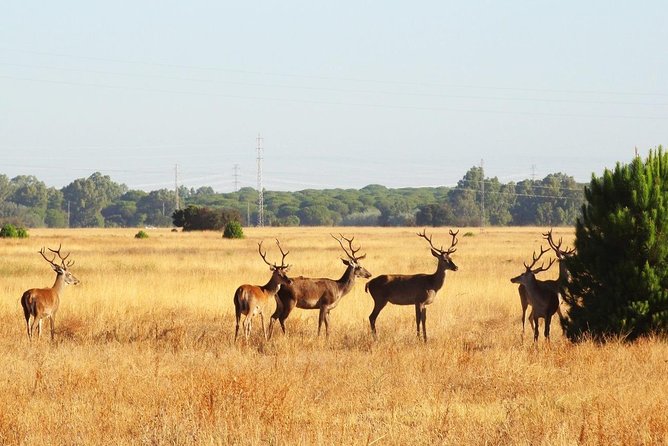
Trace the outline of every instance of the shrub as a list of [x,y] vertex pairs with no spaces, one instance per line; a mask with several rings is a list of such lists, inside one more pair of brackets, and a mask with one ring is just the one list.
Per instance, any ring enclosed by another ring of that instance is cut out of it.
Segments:
[[223,238],[239,239],[244,238],[244,236],[241,224],[237,221],[229,221],[225,226],[223,234]]
[[138,239],[144,239],[149,238],[149,234],[142,230],[141,230],[137,232],[134,237]]
[[22,227],[16,227],[11,224],[4,224],[0,230],[0,238],[28,238],[28,233],[26,229]]
[[565,300],[570,309],[569,318],[565,323],[567,336],[573,341],[588,337],[601,341],[611,337],[623,337],[630,339],[668,330],[668,155],[660,148],[651,152],[645,162],[637,156],[630,165],[617,165],[614,171],[606,170],[601,178],[594,177],[585,191],[586,202],[582,209],[582,216],[577,219],[575,244],[578,253],[565,261],[572,279],[568,284]]

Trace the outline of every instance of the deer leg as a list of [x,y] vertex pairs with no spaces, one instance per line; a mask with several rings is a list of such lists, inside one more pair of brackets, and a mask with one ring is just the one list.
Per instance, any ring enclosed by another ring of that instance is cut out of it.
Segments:
[[421,313],[421,309],[419,304],[415,304],[416,321],[417,329],[417,336],[419,339],[420,335]]
[[38,326],[38,340],[42,339],[41,338],[42,326],[42,318],[40,318],[37,324]]
[[268,333],[268,339],[271,339],[271,337],[273,333],[273,328],[275,321],[279,319],[283,311],[283,306],[281,301],[279,297],[275,295],[276,307],[276,308],[270,319]]
[[545,319],[544,335],[547,341],[551,340],[549,338],[549,337],[551,321],[551,316],[546,316]]
[[236,341],[238,336],[240,320],[241,313],[238,311],[237,311],[235,316],[236,320],[235,333],[235,337],[234,339],[236,343]]
[[251,327],[252,313],[248,312],[250,313],[245,317],[243,324],[244,328],[244,332],[246,340],[247,341],[248,341],[251,333]]
[[262,328],[263,333],[265,341],[267,341],[268,340],[267,333],[264,322],[263,314],[264,313],[260,312],[260,317]]
[[369,317],[371,331],[375,340],[377,336],[375,324],[377,318],[382,309],[384,308],[387,303],[386,301],[375,301],[373,310]]
[[49,318],[50,323],[50,327],[51,339],[53,342],[54,338],[54,327],[55,323],[54,319],[54,315],[52,314]]
[[[318,336],[320,336],[321,328],[322,324],[325,322],[327,310],[325,306],[321,306],[320,309],[319,315],[318,332]],[[326,329],[327,331],[327,326]]]
[[30,318],[30,314],[28,313],[26,313],[26,324],[27,334],[30,341],[31,341],[32,337],[32,328],[29,322]]
[[534,325],[533,324],[534,334],[534,342],[537,342],[538,340],[539,334],[538,317],[534,315],[533,311],[532,309],[531,315],[533,315],[533,319]]
[[285,321],[291,312],[294,308],[296,304],[296,301],[292,300],[291,300],[286,303],[283,304],[283,310],[281,316],[279,317],[279,321],[283,332],[285,335],[286,333]]
[[324,319],[325,324],[326,334],[326,338],[328,338],[329,334],[330,313],[330,312],[329,308],[327,308],[325,315],[325,321]]
[[423,334],[424,341],[426,344],[427,340],[426,329],[426,306],[423,306],[421,309],[421,315]]

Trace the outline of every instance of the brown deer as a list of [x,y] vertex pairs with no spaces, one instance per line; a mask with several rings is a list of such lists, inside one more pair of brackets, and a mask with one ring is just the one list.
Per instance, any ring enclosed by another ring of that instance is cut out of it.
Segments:
[[543,233],[544,238],[546,239],[549,245],[555,253],[559,263],[559,278],[557,279],[559,292],[562,296],[570,279],[570,274],[564,261],[566,259],[574,255],[575,251],[575,248],[564,250],[561,247],[563,241],[561,237],[558,243],[555,243],[552,234],[552,228],[547,233]]
[[533,261],[531,265],[524,264],[525,268],[525,272],[511,279],[512,283],[524,285],[525,290],[528,303],[532,308],[529,317],[534,333],[534,342],[538,340],[539,330],[538,322],[539,318],[543,318],[545,322],[544,334],[545,338],[549,341],[550,326],[552,317],[559,307],[559,293],[556,285],[556,281],[551,280],[541,281],[536,279],[536,274],[546,271],[551,267],[555,260],[551,259],[547,267],[542,263],[540,267],[534,268],[538,261],[549,249],[543,250],[541,245],[541,251],[539,255],[533,254]]
[[425,343],[427,341],[426,328],[426,305],[432,304],[437,292],[443,287],[445,280],[446,270],[458,271],[458,268],[450,257],[456,250],[458,232],[448,231],[452,237],[451,247],[446,250],[437,248],[433,245],[431,236],[427,237],[424,229],[423,232],[416,234],[429,242],[432,255],[438,259],[436,273],[430,274],[398,275],[381,275],[368,282],[365,289],[370,293],[374,301],[374,307],[369,317],[372,334],[376,339],[376,330],[375,323],[379,314],[388,302],[397,305],[415,305],[417,336],[420,337],[420,325]]
[[280,242],[276,239],[276,243],[282,255],[281,265],[272,264],[267,261],[266,256],[266,251],[262,253],[262,241],[258,245],[258,252],[266,264],[269,265],[272,272],[272,276],[267,284],[263,286],[250,285],[246,284],[240,286],[236,291],[234,297],[235,314],[236,318],[235,337],[235,343],[237,339],[241,314],[246,315],[243,323],[246,340],[250,338],[252,317],[258,314],[260,315],[262,329],[265,340],[267,339],[267,333],[265,327],[263,313],[269,298],[275,296],[279,289],[283,286],[289,285],[293,281],[287,276],[287,272],[291,265],[285,265],[285,259],[289,252],[284,252],[280,246]]
[[[54,254],[52,259],[48,259],[44,247],[39,251],[42,256],[51,266],[56,273],[56,279],[52,288],[36,288],[30,289],[24,292],[21,298],[21,304],[23,308],[28,337],[31,342],[34,327],[37,322],[37,328],[38,340],[41,336],[42,328],[42,320],[48,317],[50,324],[51,339],[54,340],[54,332],[55,316],[59,306],[60,299],[60,295],[66,285],[71,284],[75,285],[81,283],[68,269],[73,265],[75,261],[66,261],[70,254],[69,253],[63,257],[60,252],[61,250],[61,244],[57,250],[49,249]],[[61,264],[53,263],[57,255],[60,260]],[[32,324],[30,321],[32,316]]]
[[[285,335],[285,321],[295,307],[303,309],[319,309],[318,337],[324,322],[327,338],[329,334],[330,313],[338,304],[343,296],[349,293],[354,285],[356,277],[368,278],[372,275],[359,263],[366,255],[359,256],[355,255],[361,248],[354,249],[353,244],[354,237],[349,239],[340,234],[341,239],[331,235],[338,241],[348,258],[341,260],[347,268],[340,279],[295,277],[292,284],[281,288],[276,296],[276,309],[271,318],[269,329],[269,336],[271,337],[275,320],[279,321]],[[350,252],[345,247],[342,240],[345,240],[348,244]]]

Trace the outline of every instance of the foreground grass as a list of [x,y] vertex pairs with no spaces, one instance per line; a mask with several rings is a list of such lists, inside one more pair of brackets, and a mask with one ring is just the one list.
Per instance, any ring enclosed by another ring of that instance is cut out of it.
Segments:
[[[265,283],[269,275],[256,250],[258,240],[280,237],[295,275],[339,277],[344,269],[338,258],[343,253],[325,229],[249,229],[246,241],[225,241],[216,233],[188,234],[152,231],[148,240],[134,240],[132,230],[34,230],[27,241],[3,242],[0,273],[0,444],[643,444],[668,444],[668,416],[666,410],[668,354],[667,342],[653,338],[629,345],[616,341],[600,346],[588,342],[573,346],[564,339],[555,318],[551,343],[522,341],[517,290],[507,279],[522,271],[522,263],[540,243],[540,229],[489,230],[461,238],[454,259],[461,270],[448,273],[445,286],[427,312],[428,344],[416,339],[413,308],[387,306],[378,318],[379,341],[371,341],[367,318],[373,306],[361,280],[332,313],[332,334],[328,340],[316,338],[317,312],[296,309],[287,321],[288,336],[279,332],[267,343],[260,336],[257,322],[252,341],[234,343],[233,291],[242,283]],[[36,251],[43,245],[56,246],[60,241],[76,262],[72,270],[83,283],[64,292],[56,324],[56,340],[28,343],[18,301],[23,289],[52,284],[54,275]],[[432,272],[436,265],[425,244],[411,229],[355,229],[354,234],[368,255],[363,264],[374,274]],[[435,243],[448,243],[447,229],[433,230]],[[277,255],[267,243],[269,260]]]

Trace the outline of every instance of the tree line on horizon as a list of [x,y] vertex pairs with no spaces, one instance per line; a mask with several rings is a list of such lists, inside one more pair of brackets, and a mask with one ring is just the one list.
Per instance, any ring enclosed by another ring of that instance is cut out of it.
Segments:
[[[391,189],[381,185],[369,185],[360,189],[308,189],[294,192],[264,191],[264,224],[270,226],[471,226],[486,225],[499,226],[518,225],[560,226],[574,224],[584,202],[584,185],[564,173],[553,173],[540,180],[527,179],[518,182],[501,183],[497,177],[485,178],[482,168],[474,166],[460,179],[455,187],[424,187]],[[125,185],[114,182],[109,176],[96,172],[86,178],[80,178],[60,189],[48,187],[35,176],[18,176],[11,179],[0,173],[0,223],[10,223],[27,227],[169,227],[175,225],[176,198],[174,190],[162,189],[151,191],[131,190]],[[246,187],[232,193],[216,193],[211,187],[189,188],[181,186],[178,193],[182,208],[227,219],[235,219],[245,226],[257,224],[258,190]]]

